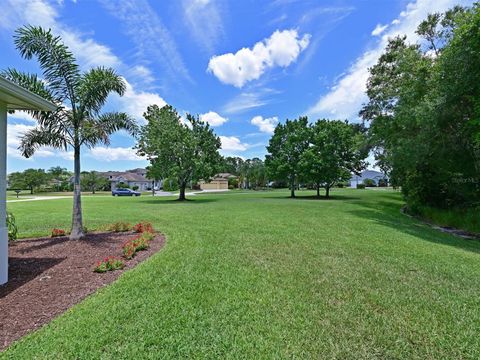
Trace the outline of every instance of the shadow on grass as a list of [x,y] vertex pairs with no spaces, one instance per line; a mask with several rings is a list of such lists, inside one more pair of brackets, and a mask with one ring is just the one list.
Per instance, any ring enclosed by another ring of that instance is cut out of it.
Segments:
[[7,284],[0,286],[0,299],[4,297],[18,288],[28,283],[47,270],[65,260],[67,258],[29,258],[9,257],[9,281]]
[[358,200],[361,198],[352,196],[344,195],[331,195],[327,198],[326,196],[322,195],[318,196],[314,195],[310,195],[308,196],[297,196],[292,199],[303,200],[320,200],[318,201],[325,200],[327,201],[332,200]]
[[319,197],[315,195],[307,195],[303,196],[301,195],[297,195],[293,198],[288,195],[289,196],[273,197],[268,197],[268,199],[281,199],[279,200],[291,199],[292,201],[299,200],[306,200],[327,201],[333,201],[342,200],[346,201],[351,200],[359,200],[362,198],[352,196],[344,195],[331,195],[328,198],[323,195]]
[[451,246],[475,253],[480,254],[480,241],[473,239],[465,239],[448,234],[432,228],[418,220],[407,216],[400,212],[401,204],[397,201],[377,201],[373,202],[361,202],[358,204],[364,208],[360,210],[351,210],[347,212],[353,215],[362,218],[375,221],[380,225],[389,227],[415,237],[421,240],[433,243]]
[[164,199],[166,198],[153,199],[143,200],[142,203],[147,204],[163,205],[163,204],[167,205],[180,204],[197,204],[204,203],[217,202],[218,200],[219,199],[209,198],[198,198],[190,197],[182,201],[178,200],[177,198],[173,199]]

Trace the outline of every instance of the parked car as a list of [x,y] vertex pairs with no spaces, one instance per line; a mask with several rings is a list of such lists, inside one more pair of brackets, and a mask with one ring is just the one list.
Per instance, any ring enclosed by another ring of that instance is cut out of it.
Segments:
[[112,190],[112,196],[140,196],[141,194],[140,192],[134,191],[130,189],[126,188],[120,188],[118,189]]

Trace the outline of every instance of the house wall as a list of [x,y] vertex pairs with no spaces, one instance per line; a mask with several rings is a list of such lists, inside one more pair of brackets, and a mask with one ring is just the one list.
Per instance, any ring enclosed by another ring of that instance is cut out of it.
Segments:
[[207,183],[201,182],[200,185],[200,189],[203,190],[228,190],[228,180],[224,179],[220,180],[212,180],[211,182]]
[[[152,182],[150,181],[140,182],[142,181],[122,181],[125,182],[128,186],[128,188],[132,189],[133,186],[139,186],[138,191],[147,191],[147,189],[152,187]],[[114,190],[115,190],[117,185],[120,181],[112,181],[111,184],[111,189]]]

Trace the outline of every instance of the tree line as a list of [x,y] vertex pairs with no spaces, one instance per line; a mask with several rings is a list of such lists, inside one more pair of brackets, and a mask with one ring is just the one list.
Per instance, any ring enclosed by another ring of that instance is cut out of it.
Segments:
[[479,205],[480,199],[480,35],[480,5],[476,3],[471,7],[466,8],[457,6],[446,12],[430,14],[416,29],[421,41],[410,43],[405,35],[390,39],[383,54],[371,69],[367,85],[368,101],[359,114],[369,126],[369,144],[374,151],[379,165],[390,177],[391,181],[400,186],[410,209],[416,212],[424,206],[440,208],[462,207],[466,208]]
[[[74,187],[73,180],[73,173],[62,167],[56,166],[47,170],[43,169],[36,169],[32,168],[17,172],[13,172],[8,175],[7,180],[9,190],[29,190],[32,195],[35,191],[50,192],[58,192],[73,191]],[[109,191],[111,186],[107,178],[106,178],[96,171],[82,171],[80,177],[82,191],[91,191],[94,195],[96,191]]]

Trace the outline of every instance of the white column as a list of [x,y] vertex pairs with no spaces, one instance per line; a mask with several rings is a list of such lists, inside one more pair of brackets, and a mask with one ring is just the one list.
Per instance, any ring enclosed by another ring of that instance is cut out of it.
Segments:
[[0,102],[0,285],[6,283],[8,279],[8,232],[6,226],[6,150],[7,146],[6,142],[7,136],[7,111],[6,104]]

